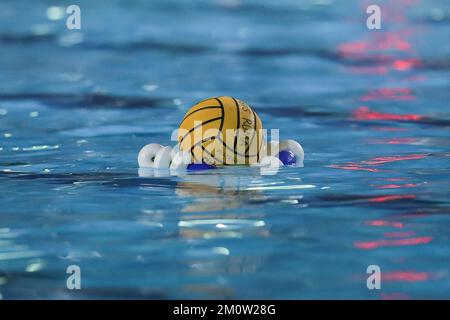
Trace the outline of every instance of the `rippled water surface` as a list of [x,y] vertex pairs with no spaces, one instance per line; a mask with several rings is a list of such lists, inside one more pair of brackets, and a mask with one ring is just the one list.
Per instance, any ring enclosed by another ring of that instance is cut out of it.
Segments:
[[[366,27],[365,1],[102,1],[79,1],[82,12],[82,28],[79,32],[66,30],[64,8],[55,7],[54,1],[11,1],[0,2],[0,297],[5,299],[26,298],[139,298],[162,299],[187,298],[362,298],[366,299],[427,298],[450,298],[450,185],[450,85],[450,6],[448,1],[382,1],[382,31],[369,31]],[[300,140],[306,152],[305,168],[282,168],[276,175],[262,175],[256,168],[231,168],[173,176],[162,173],[139,177],[136,158],[140,147],[151,142],[173,145],[170,136],[189,107],[197,101],[217,95],[231,95],[247,101],[259,113],[265,128],[280,128],[280,137]],[[82,270],[82,291],[66,290],[66,267],[77,264]],[[374,263],[382,270],[382,290],[366,289],[366,268]]]

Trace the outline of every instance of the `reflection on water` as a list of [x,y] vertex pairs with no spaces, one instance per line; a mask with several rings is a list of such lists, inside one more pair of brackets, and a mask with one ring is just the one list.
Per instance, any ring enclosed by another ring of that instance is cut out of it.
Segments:
[[[0,228],[0,261],[4,261],[17,259],[21,259],[35,257],[39,257],[42,253],[38,251],[33,251],[28,249],[27,245],[19,244],[14,243],[14,239],[19,237],[20,234],[17,232],[13,232],[8,228]],[[36,268],[32,268],[33,270]]]
[[[208,277],[241,276],[255,273],[262,264],[265,257],[257,254],[245,255],[234,249],[235,245],[227,247],[227,241],[220,242],[227,239],[244,239],[258,237],[270,237],[271,235],[264,220],[265,214],[251,211],[242,213],[237,210],[247,207],[251,203],[265,202],[268,198],[260,191],[247,190],[248,185],[261,185],[261,178],[257,176],[244,176],[218,173],[203,175],[190,175],[177,184],[176,193],[179,197],[188,198],[188,204],[179,209],[183,214],[178,224],[180,237],[187,240],[215,240],[218,246],[206,249],[188,249],[185,253],[187,258],[184,262],[187,269],[186,274],[195,278]],[[217,285],[191,284],[183,286],[182,290],[188,294],[201,294],[217,298],[233,298],[235,293],[224,277]],[[230,213],[220,213],[225,211]]]

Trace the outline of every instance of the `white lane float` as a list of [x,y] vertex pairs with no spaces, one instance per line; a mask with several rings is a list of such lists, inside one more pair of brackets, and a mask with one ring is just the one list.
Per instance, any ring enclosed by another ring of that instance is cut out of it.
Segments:
[[140,151],[138,155],[138,163],[140,168],[153,168],[155,163],[155,158],[158,152],[162,147],[162,145],[154,143],[152,143],[144,146]]
[[172,157],[171,152],[172,154],[172,149],[170,146],[166,146],[161,148],[160,149],[156,154],[155,158],[154,159],[154,168],[161,169],[169,169],[172,161]]
[[[199,163],[201,164],[191,163],[191,156],[188,152],[179,150],[178,146],[172,148],[169,146],[163,146],[154,142],[143,147],[138,154],[138,163],[140,168],[169,170],[173,175],[181,171],[192,170],[197,171],[217,168],[209,164]],[[282,166],[294,166],[303,167],[304,157],[304,151],[300,143],[291,139],[280,141],[271,141],[268,145],[263,147],[261,151],[262,156],[259,162],[251,165],[264,168],[276,169]]]

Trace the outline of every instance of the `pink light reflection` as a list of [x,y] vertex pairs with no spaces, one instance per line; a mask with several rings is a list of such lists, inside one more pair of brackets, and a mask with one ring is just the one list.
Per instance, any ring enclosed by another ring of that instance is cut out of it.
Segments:
[[371,250],[386,246],[390,247],[403,246],[409,246],[422,244],[426,244],[430,243],[433,239],[432,237],[417,237],[415,238],[410,238],[391,240],[385,240],[385,239],[373,241],[363,242],[356,241],[354,244],[355,248],[363,250]]
[[384,113],[380,112],[372,111],[366,106],[361,106],[353,112],[354,119],[359,120],[384,120],[407,121],[418,121],[424,119],[424,116],[416,114],[408,114],[402,115],[390,113]]
[[404,271],[394,271],[390,272],[387,273],[382,271],[381,275],[381,280],[384,281],[390,282],[394,281],[409,282],[414,282],[425,281],[429,279],[429,274],[426,272]]

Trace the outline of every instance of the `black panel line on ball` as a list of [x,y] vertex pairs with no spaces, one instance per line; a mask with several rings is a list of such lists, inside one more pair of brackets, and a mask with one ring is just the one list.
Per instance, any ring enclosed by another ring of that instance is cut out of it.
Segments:
[[255,112],[251,108],[254,118],[254,130],[252,138],[250,140],[249,144],[246,149],[245,152],[247,154],[250,147],[256,134],[257,122],[257,120]]
[[180,125],[181,127],[181,125],[188,117],[197,112],[200,111],[207,109],[209,109],[222,108],[219,106],[207,106],[203,107],[194,111],[193,111],[185,116],[181,122]]
[[219,130],[219,132],[221,132],[223,127],[224,119],[225,115],[224,111],[224,107],[223,104],[219,98],[215,98],[219,103],[222,110],[222,118]]
[[239,132],[240,126],[240,110],[239,105],[237,101],[233,96],[232,98],[235,102],[237,113],[237,126],[238,130],[235,136],[234,143],[234,150],[236,150],[238,139]]
[[196,126],[188,131],[182,138],[179,143],[181,145],[184,139],[196,129],[199,128],[199,127],[207,124],[221,119],[221,117],[217,117],[206,121]]
[[[216,137],[212,136],[213,137],[206,138],[194,144],[191,148],[191,153],[193,152],[193,148],[194,149],[200,145],[201,145],[203,150],[209,155],[213,158],[217,160],[208,150],[204,149],[203,143],[206,142],[208,142],[210,140],[215,140]],[[195,161],[197,159],[194,154]],[[203,163],[203,158],[202,161]]]
[[219,135],[217,138],[221,143],[222,143],[224,147],[233,152],[233,154],[248,158],[250,157],[254,157],[256,155],[251,155],[245,154],[245,155],[238,152],[227,145],[225,143],[220,137]]
[[[261,140],[259,144],[259,148],[257,152],[257,160],[259,163],[260,157],[260,152],[263,145],[264,138],[262,134],[261,139]],[[258,135],[258,140],[259,138],[259,133]]]
[[193,152],[193,148],[191,148],[190,153],[191,151],[191,155],[192,155],[194,159],[194,163],[198,162],[197,161],[197,159],[194,153]]

